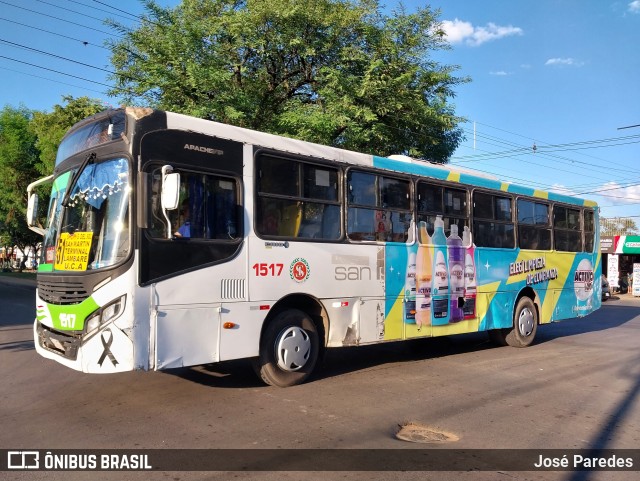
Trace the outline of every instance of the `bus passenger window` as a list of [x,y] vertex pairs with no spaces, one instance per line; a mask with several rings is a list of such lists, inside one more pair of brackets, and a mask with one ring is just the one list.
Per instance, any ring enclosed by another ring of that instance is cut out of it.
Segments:
[[519,198],[517,202],[518,236],[518,247],[522,249],[541,250],[551,250],[551,228],[549,224],[549,205],[545,203]]
[[474,192],[473,197],[474,221],[474,237],[477,246],[483,247],[506,248],[515,248],[514,224],[512,216],[512,201],[510,197],[502,195],[497,195],[480,192]]
[[337,240],[342,236],[341,225],[339,190],[339,169],[295,160],[277,157],[273,154],[262,154],[257,158],[255,227],[257,235],[301,239],[314,239]]
[[411,185],[408,180],[378,175],[353,170],[348,172],[348,199],[349,207],[347,211],[347,236],[354,241],[406,242],[411,224],[411,201],[410,197]]
[[582,237],[582,228],[580,222],[580,209],[555,205],[553,211],[553,220],[554,246],[555,250],[569,252],[580,252],[583,250]]
[[584,210],[584,252],[594,252],[595,234],[594,210]]
[[437,216],[441,216],[444,222],[445,233],[448,237],[453,224],[457,225],[459,234],[464,232],[464,226],[469,227],[467,192],[465,189],[446,187],[422,181],[417,182],[417,222],[426,222],[427,228],[427,233],[432,236],[434,232],[434,223]]

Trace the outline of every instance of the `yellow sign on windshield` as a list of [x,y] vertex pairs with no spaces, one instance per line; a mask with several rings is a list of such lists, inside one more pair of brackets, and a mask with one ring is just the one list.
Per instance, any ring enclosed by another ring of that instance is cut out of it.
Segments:
[[72,234],[68,233],[61,233],[56,250],[55,265],[55,270],[61,270],[82,271],[86,270],[92,241],[93,232],[77,232]]

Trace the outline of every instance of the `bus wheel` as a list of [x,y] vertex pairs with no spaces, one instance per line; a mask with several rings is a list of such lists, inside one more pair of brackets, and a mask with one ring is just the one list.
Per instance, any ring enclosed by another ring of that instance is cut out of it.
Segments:
[[534,302],[527,296],[520,298],[515,309],[513,326],[505,336],[505,340],[508,345],[514,347],[526,347],[532,344],[537,331],[538,321],[537,311]]
[[531,345],[535,337],[537,331],[538,321],[537,311],[535,305],[531,299],[525,296],[518,301],[514,314],[513,327],[501,329],[497,329],[489,330],[488,333],[491,341],[500,346],[525,347]]
[[309,377],[315,368],[319,352],[319,340],[316,327],[311,318],[305,313],[297,309],[288,309],[276,315],[266,328],[261,341],[258,365],[258,371],[263,381],[268,384],[280,387],[287,387],[302,383]]

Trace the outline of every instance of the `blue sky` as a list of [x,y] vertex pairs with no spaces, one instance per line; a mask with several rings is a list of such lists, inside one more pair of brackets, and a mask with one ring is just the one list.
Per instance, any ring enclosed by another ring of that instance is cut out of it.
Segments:
[[[452,49],[433,55],[441,63],[461,66],[456,74],[472,77],[471,83],[458,87],[454,102],[457,114],[469,120],[463,125],[467,139],[452,157],[452,163],[491,174],[503,180],[573,194],[599,201],[603,217],[630,216],[640,225],[640,127],[619,129],[640,124],[640,0],[557,0],[485,1],[442,0],[431,3],[433,9],[438,9]],[[141,8],[137,1],[117,2],[87,0],[0,0],[0,106],[24,104],[28,108],[49,111],[66,94],[104,99],[107,104],[118,105],[118,100],[104,96],[108,84],[109,54],[102,43],[114,34],[101,22],[106,16],[134,26],[137,20],[124,13],[140,14]],[[403,3],[409,12],[426,3],[408,0]],[[387,1],[387,11],[391,11],[399,2]],[[159,0],[160,4],[175,4],[176,0]]]

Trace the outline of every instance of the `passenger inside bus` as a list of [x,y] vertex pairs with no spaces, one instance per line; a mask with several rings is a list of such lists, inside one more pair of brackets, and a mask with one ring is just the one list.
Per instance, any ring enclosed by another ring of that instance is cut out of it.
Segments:
[[189,204],[188,199],[184,199],[182,203],[180,214],[181,215],[182,223],[174,234],[176,237],[180,237],[189,238],[190,236],[190,219]]

